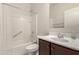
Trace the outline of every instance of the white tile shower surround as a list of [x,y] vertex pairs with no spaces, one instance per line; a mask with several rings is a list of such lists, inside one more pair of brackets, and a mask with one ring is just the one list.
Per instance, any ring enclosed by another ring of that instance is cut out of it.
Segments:
[[25,48],[27,46],[30,44],[34,43],[32,42],[28,42],[30,43],[21,44],[9,49],[5,50],[0,50],[0,55],[26,55],[27,53],[27,52]]
[[[32,39],[30,39],[30,38],[31,30],[30,32],[31,28],[30,29],[31,26],[30,25],[32,24],[28,23],[32,20],[30,14],[31,14],[30,11],[31,10],[30,6],[31,8],[30,4],[22,4],[24,3],[20,4],[14,3],[16,4],[8,3],[1,3],[0,6],[0,13],[1,11],[0,16],[0,23],[1,21],[0,30],[1,28],[0,33],[1,31],[0,36],[1,36],[0,39],[0,55],[22,55],[27,53],[27,51],[25,49],[26,46],[29,45]],[[22,31],[22,33],[15,38],[13,38],[13,34],[14,35],[18,33],[20,32],[18,31]],[[18,20],[18,19],[22,19],[23,20]],[[24,22],[21,21],[25,20],[24,21]],[[11,23],[10,21],[11,19]]]

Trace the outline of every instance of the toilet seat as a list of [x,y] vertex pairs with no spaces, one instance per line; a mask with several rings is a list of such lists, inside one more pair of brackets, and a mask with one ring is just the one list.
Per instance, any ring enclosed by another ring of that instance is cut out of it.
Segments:
[[38,44],[33,44],[35,43],[31,44],[27,46],[26,47],[25,49],[29,52],[33,52],[38,50]]

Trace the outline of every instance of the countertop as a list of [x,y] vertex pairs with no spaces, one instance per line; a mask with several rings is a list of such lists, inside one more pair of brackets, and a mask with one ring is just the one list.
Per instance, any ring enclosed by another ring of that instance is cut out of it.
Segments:
[[[61,42],[50,38],[51,36],[52,35],[44,36],[39,36],[38,34],[37,38],[38,36],[38,39],[46,40],[46,41],[60,45],[65,47],[70,48],[74,50],[79,51],[79,39],[74,39],[76,40],[69,38],[65,38],[69,40],[69,42]],[[54,35],[54,37],[55,37],[55,36]]]

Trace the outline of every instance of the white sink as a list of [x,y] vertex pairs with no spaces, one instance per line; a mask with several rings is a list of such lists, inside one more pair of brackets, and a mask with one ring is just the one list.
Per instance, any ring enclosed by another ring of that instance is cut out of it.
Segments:
[[62,42],[68,42],[70,41],[64,38],[55,38],[51,37],[50,39]]
[[48,37],[47,35],[48,38],[55,41],[64,42],[68,43],[72,41],[71,40],[70,38],[59,38],[56,36],[49,35]]

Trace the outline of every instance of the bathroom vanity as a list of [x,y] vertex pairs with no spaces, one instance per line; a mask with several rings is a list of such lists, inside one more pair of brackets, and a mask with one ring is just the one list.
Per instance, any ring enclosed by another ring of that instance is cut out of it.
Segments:
[[[57,34],[59,38],[58,38],[54,35],[40,36],[38,36],[39,42],[39,54],[42,55],[79,55],[79,5],[78,7],[71,7],[73,8],[69,7],[68,8],[66,7],[70,5],[67,4],[50,4],[50,28],[51,30],[49,31],[54,33],[55,32],[59,32],[64,33],[62,32],[68,33],[67,35],[71,37],[69,37],[61,38],[64,37],[60,34]],[[60,7],[58,6],[62,6],[65,8]],[[69,34],[70,32],[71,34],[70,36]],[[78,37],[77,35],[78,33]],[[76,38],[77,36],[78,38]]]
[[[47,38],[49,37],[43,36],[38,36],[39,42],[39,54],[42,55],[79,55],[79,47],[78,46],[74,46],[76,45],[72,42],[73,43],[69,42],[70,43],[66,42],[61,42],[51,39]],[[75,41],[74,40],[74,42],[75,42]]]

